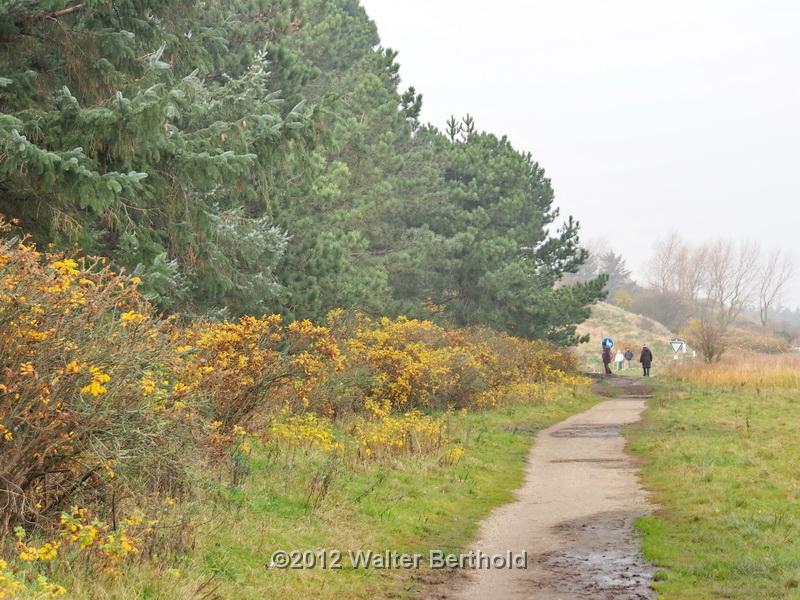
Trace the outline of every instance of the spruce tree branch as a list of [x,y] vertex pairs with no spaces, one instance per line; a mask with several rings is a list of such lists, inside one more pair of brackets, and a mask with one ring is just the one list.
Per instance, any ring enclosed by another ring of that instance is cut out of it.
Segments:
[[44,18],[52,20],[57,20],[61,17],[78,12],[83,9],[84,5],[82,3],[43,15]]

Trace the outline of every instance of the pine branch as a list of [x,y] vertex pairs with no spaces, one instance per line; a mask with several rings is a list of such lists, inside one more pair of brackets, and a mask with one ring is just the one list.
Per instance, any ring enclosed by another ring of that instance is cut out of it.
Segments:
[[83,9],[84,5],[82,3],[43,15],[44,18],[52,20],[56,20],[61,17],[78,12]]

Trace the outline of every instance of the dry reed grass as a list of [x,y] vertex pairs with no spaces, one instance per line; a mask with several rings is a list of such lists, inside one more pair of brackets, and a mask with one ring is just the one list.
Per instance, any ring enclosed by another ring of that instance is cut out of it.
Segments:
[[800,388],[800,353],[765,354],[743,351],[724,355],[720,361],[711,364],[699,363],[675,365],[670,367],[670,375],[679,380],[696,385],[723,387],[733,386],[767,388]]

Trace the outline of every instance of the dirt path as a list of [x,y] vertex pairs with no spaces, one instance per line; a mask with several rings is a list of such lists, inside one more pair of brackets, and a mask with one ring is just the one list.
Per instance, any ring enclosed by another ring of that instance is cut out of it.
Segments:
[[649,391],[638,378],[613,378],[613,385],[623,388],[622,394],[538,433],[529,458],[525,484],[517,492],[517,501],[497,509],[482,523],[478,540],[471,549],[489,554],[528,551],[528,568],[513,570],[474,570],[449,583],[450,591],[434,590],[430,597],[464,600],[505,599],[643,599],[656,597],[649,587],[654,570],[641,556],[637,534],[632,526],[633,519],[650,511],[644,492],[637,480],[635,467],[624,451],[624,440],[619,431],[622,426],[639,420]]

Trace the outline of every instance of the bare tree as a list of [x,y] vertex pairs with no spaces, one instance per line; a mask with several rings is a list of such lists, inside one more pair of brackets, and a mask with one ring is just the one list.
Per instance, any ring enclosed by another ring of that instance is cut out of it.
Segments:
[[692,303],[696,302],[701,291],[706,273],[708,248],[705,244],[693,247],[686,245],[680,248],[676,256],[675,275],[678,293],[685,299]]
[[686,242],[678,233],[673,231],[667,237],[658,239],[654,244],[651,257],[648,263],[648,275],[649,290],[640,290],[634,294],[632,309],[648,316],[676,330],[685,326],[689,318],[695,315],[695,302],[699,293],[704,274],[705,262],[705,246],[695,247]]
[[565,273],[559,282],[559,285],[572,285],[576,283],[584,283],[594,279],[601,274],[601,256],[608,251],[608,245],[606,241],[601,238],[592,238],[582,244],[583,248],[589,252],[588,256],[586,260],[576,273]]
[[767,256],[761,268],[758,280],[758,288],[757,292],[758,298],[759,315],[762,326],[766,327],[768,323],[770,310],[780,298],[787,285],[793,278],[795,274],[795,266],[791,256],[777,248]]
[[641,312],[647,313],[672,327],[682,327],[688,324],[689,337],[707,361],[716,360],[724,353],[731,328],[745,310],[758,306],[762,325],[766,326],[770,315],[795,273],[795,267],[791,257],[781,250],[776,250],[762,260],[762,254],[758,245],[752,242],[738,242],[721,239],[712,243],[696,245],[686,242],[675,232],[656,242],[649,266],[651,290],[638,295],[633,304]]
[[699,317],[693,321],[690,329],[694,342],[707,362],[718,360],[726,349],[728,335],[730,327],[755,297],[760,250],[756,244],[749,242],[744,242],[738,245],[728,240],[720,240],[707,247],[704,256],[705,267],[703,280],[698,301]]
[[654,245],[652,257],[649,264],[650,280],[651,287],[657,291],[666,294],[676,291],[676,277],[677,265],[681,251],[686,246],[678,233],[673,231],[665,238],[657,240]]
[[756,278],[756,271],[760,253],[758,246],[751,242],[745,242],[738,245],[729,240],[720,240],[710,246],[707,255],[707,263],[705,289],[706,305],[711,307],[726,324],[732,323],[754,297]]

